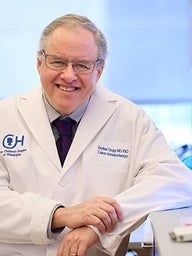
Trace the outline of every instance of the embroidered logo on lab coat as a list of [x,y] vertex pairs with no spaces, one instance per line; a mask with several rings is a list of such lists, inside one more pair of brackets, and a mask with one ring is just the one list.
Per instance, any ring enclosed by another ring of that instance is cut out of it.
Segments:
[[129,150],[126,148],[114,147],[116,146],[111,147],[107,146],[109,147],[98,145],[97,149],[97,153],[101,155],[106,156],[121,158],[128,158],[128,156]]
[[24,142],[25,138],[24,135],[19,136],[17,135],[11,134],[6,134],[2,140],[2,143],[1,143],[4,149],[5,150],[0,150],[0,153],[4,156],[10,156],[14,157],[21,156],[22,153],[26,151],[26,148],[24,148]]

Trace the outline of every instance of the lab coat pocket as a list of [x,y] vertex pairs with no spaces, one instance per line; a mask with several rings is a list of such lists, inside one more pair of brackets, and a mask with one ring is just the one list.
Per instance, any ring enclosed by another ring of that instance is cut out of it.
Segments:
[[131,184],[131,179],[129,179],[129,166],[130,168],[129,150],[123,145],[111,145],[105,146],[98,144],[93,151],[92,149],[85,151],[82,157],[82,162],[81,166],[83,174],[86,178],[87,183],[85,184],[88,189],[89,193],[92,193],[92,196],[100,194],[100,195],[113,196],[121,192]]

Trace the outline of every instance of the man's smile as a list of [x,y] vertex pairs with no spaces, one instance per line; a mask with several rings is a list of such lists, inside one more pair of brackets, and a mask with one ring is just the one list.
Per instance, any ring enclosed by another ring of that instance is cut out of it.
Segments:
[[72,92],[76,90],[77,89],[79,88],[72,86],[68,87],[70,86],[63,86],[59,84],[56,84],[57,87],[63,91],[68,92]]

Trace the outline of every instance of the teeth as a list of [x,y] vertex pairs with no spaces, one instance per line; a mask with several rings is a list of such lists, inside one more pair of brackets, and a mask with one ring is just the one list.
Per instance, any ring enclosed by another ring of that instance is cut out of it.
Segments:
[[76,89],[73,87],[64,87],[60,85],[61,86],[59,86],[61,90],[68,92],[74,91]]

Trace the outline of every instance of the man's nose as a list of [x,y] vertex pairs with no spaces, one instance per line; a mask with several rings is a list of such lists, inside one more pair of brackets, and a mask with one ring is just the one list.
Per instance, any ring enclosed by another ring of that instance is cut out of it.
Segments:
[[68,63],[68,64],[61,72],[61,77],[68,82],[70,82],[77,79],[77,74],[74,69],[73,66],[73,64],[72,63]]

